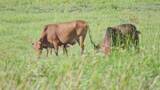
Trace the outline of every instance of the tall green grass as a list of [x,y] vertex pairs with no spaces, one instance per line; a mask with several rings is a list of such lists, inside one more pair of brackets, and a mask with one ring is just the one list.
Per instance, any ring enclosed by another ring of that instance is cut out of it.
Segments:
[[[0,90],[10,90],[14,89],[19,90],[31,90],[29,89],[38,90],[108,90],[160,90],[160,20],[160,4],[159,0],[102,0],[98,1],[94,0],[61,0],[57,1],[53,0],[47,0],[43,1],[39,0],[1,0],[0,3]],[[140,40],[140,47],[141,49],[139,53],[137,53],[133,50],[113,50],[112,54],[106,57],[101,53],[95,53],[87,35],[85,42],[85,55],[80,57],[80,49],[77,43],[74,47],[68,48],[69,52],[69,56],[63,55],[60,49],[60,55],[57,57],[53,54],[48,57],[45,57],[46,51],[43,51],[43,54],[39,60],[37,60],[31,44],[38,39],[43,28],[45,24],[51,23],[55,23],[69,21],[74,20],[79,19],[86,20],[89,24],[91,31],[92,36],[95,42],[98,43],[102,42],[106,28],[109,26],[125,23],[132,23],[136,25],[139,31],[141,31]]]

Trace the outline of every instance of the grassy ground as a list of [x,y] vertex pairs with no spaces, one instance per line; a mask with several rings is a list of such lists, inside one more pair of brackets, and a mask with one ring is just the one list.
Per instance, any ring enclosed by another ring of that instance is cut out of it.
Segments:
[[[63,90],[160,90],[160,19],[160,0],[91,0],[46,0],[42,1],[40,0],[1,0],[0,3],[0,90],[15,90],[13,89],[21,90],[58,90],[56,89]],[[105,29],[109,26],[115,25],[123,23],[132,23],[136,25],[139,31],[141,31],[140,42],[141,52],[136,54],[134,50],[127,51],[125,50],[113,51],[110,57],[104,57],[102,53],[95,53],[91,45],[87,36],[85,43],[86,47],[85,51],[85,55],[81,57],[79,52],[80,52],[78,44],[70,48],[69,49],[69,56],[63,55],[61,49],[60,56],[56,57],[54,54],[49,56],[50,57],[45,57],[45,50],[40,60],[37,60],[31,44],[34,41],[38,39],[43,28],[45,24],[61,22],[74,20],[79,19],[85,20],[89,23],[93,38],[96,43],[100,43],[104,36]]]

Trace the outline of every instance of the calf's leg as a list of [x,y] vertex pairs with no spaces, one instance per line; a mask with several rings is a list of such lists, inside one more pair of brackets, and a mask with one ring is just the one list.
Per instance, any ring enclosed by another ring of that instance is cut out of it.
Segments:
[[42,49],[38,49],[40,50],[37,50],[37,58],[41,58],[40,57],[42,53]]

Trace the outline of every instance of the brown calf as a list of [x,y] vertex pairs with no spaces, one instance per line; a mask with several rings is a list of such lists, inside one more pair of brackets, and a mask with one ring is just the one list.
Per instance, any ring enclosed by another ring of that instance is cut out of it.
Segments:
[[48,43],[43,43],[43,44],[39,41],[34,42],[36,43],[32,43],[33,47],[37,53],[37,54],[41,53],[43,49],[46,49],[47,53],[46,55],[48,58],[49,49],[51,54],[52,54],[52,49],[54,48],[53,45],[52,45]]

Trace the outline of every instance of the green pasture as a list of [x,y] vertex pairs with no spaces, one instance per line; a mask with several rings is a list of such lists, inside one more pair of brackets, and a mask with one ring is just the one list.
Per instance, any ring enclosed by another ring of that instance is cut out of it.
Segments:
[[[0,0],[0,90],[160,90],[160,0]],[[140,52],[136,54],[135,50],[114,50],[110,56],[105,56],[101,53],[96,53],[93,48],[89,40],[88,33],[85,42],[85,54],[82,56],[80,56],[80,48],[77,44],[72,47],[68,48],[69,56],[64,55],[61,48],[59,56],[55,56],[54,53],[48,57],[46,57],[46,51],[44,50],[41,58],[37,61],[35,53],[32,47],[32,42],[36,41],[40,36],[40,34],[46,24],[64,22],[69,21],[76,20],[79,19],[87,21],[90,27],[91,33],[93,39],[96,44],[101,43],[104,37],[105,31],[107,27],[116,25],[124,23],[130,23],[134,24],[141,33],[140,36]]]

